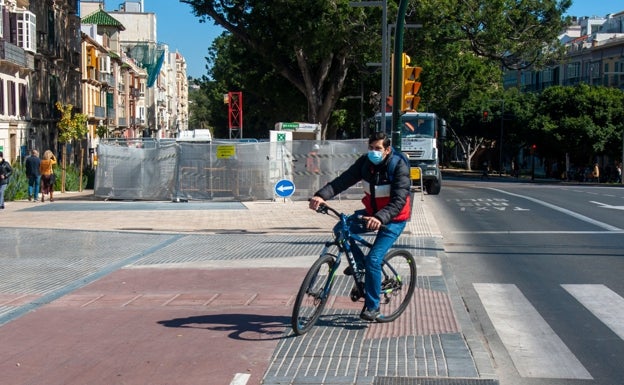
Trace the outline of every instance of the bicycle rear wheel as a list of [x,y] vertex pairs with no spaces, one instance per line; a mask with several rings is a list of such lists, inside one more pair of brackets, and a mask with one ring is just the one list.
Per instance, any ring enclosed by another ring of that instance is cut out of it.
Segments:
[[306,275],[302,283],[296,298],[293,308],[291,322],[293,331],[298,335],[306,333],[315,324],[322,313],[329,296],[333,282],[333,277],[331,271],[337,257],[335,255],[327,253],[319,257],[314,263]]
[[382,288],[380,306],[380,316],[377,322],[389,322],[393,321],[401,315],[406,309],[414,293],[417,279],[417,272],[415,260],[411,253],[405,250],[394,250],[384,256],[384,262],[382,266]]

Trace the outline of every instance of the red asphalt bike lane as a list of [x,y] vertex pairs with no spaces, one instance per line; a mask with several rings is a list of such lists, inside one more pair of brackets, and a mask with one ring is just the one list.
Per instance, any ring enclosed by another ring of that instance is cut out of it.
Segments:
[[247,385],[260,385],[276,346],[290,324],[291,306],[307,268],[248,268],[200,269],[126,268],[114,272],[0,327],[0,371],[3,385],[45,384],[50,385],[110,385],[114,384],[149,385],[230,384],[237,373],[250,374]]

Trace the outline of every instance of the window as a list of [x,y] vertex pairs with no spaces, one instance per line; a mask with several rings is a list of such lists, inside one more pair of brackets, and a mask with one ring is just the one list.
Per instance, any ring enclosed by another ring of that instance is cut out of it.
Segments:
[[16,94],[15,83],[12,81],[8,81],[7,84],[8,107],[8,115],[12,116],[16,116]]
[[5,105],[5,89],[4,85],[5,83],[3,79],[1,77],[0,79],[0,115],[4,115],[6,114]]
[[28,116],[28,90],[26,84],[19,84],[19,116],[24,117]]
[[17,23],[17,45],[27,51],[36,52],[36,16],[31,12],[27,11],[24,11],[16,13]]
[[580,74],[579,67],[580,69],[580,63],[571,63],[573,64],[568,64],[567,69],[567,76],[569,79],[572,78],[578,78]]
[[3,4],[0,4],[0,38],[4,37],[3,36],[3,32],[4,24],[3,20],[4,18],[3,16],[4,12],[4,8]]
[[111,64],[110,57],[108,56],[100,56],[99,59],[99,64],[100,72],[105,73],[111,73]]

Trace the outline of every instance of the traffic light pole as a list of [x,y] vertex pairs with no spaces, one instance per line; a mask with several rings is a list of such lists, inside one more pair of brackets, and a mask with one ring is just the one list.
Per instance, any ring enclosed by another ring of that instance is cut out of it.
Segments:
[[408,0],[400,0],[398,10],[395,34],[394,49],[393,67],[395,75],[393,79],[392,112],[392,144],[395,150],[401,151],[401,133],[399,125],[400,111],[403,84],[402,79],[402,62],[403,42],[405,17],[408,4]]

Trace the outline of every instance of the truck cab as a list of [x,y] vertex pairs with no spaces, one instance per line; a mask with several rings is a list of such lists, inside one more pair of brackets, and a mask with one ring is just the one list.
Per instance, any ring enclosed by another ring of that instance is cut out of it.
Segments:
[[[408,156],[411,168],[420,168],[421,173],[410,173],[414,176],[413,182],[422,178],[423,185],[426,192],[431,195],[436,195],[440,193],[442,182],[442,176],[439,164],[439,141],[445,137],[446,125],[444,120],[437,117],[436,113],[408,112],[401,115],[399,120],[400,132],[400,143],[393,143],[394,149],[399,149]],[[392,138],[392,113],[386,113],[386,133]],[[377,131],[381,131],[381,114],[375,116],[376,127]]]

